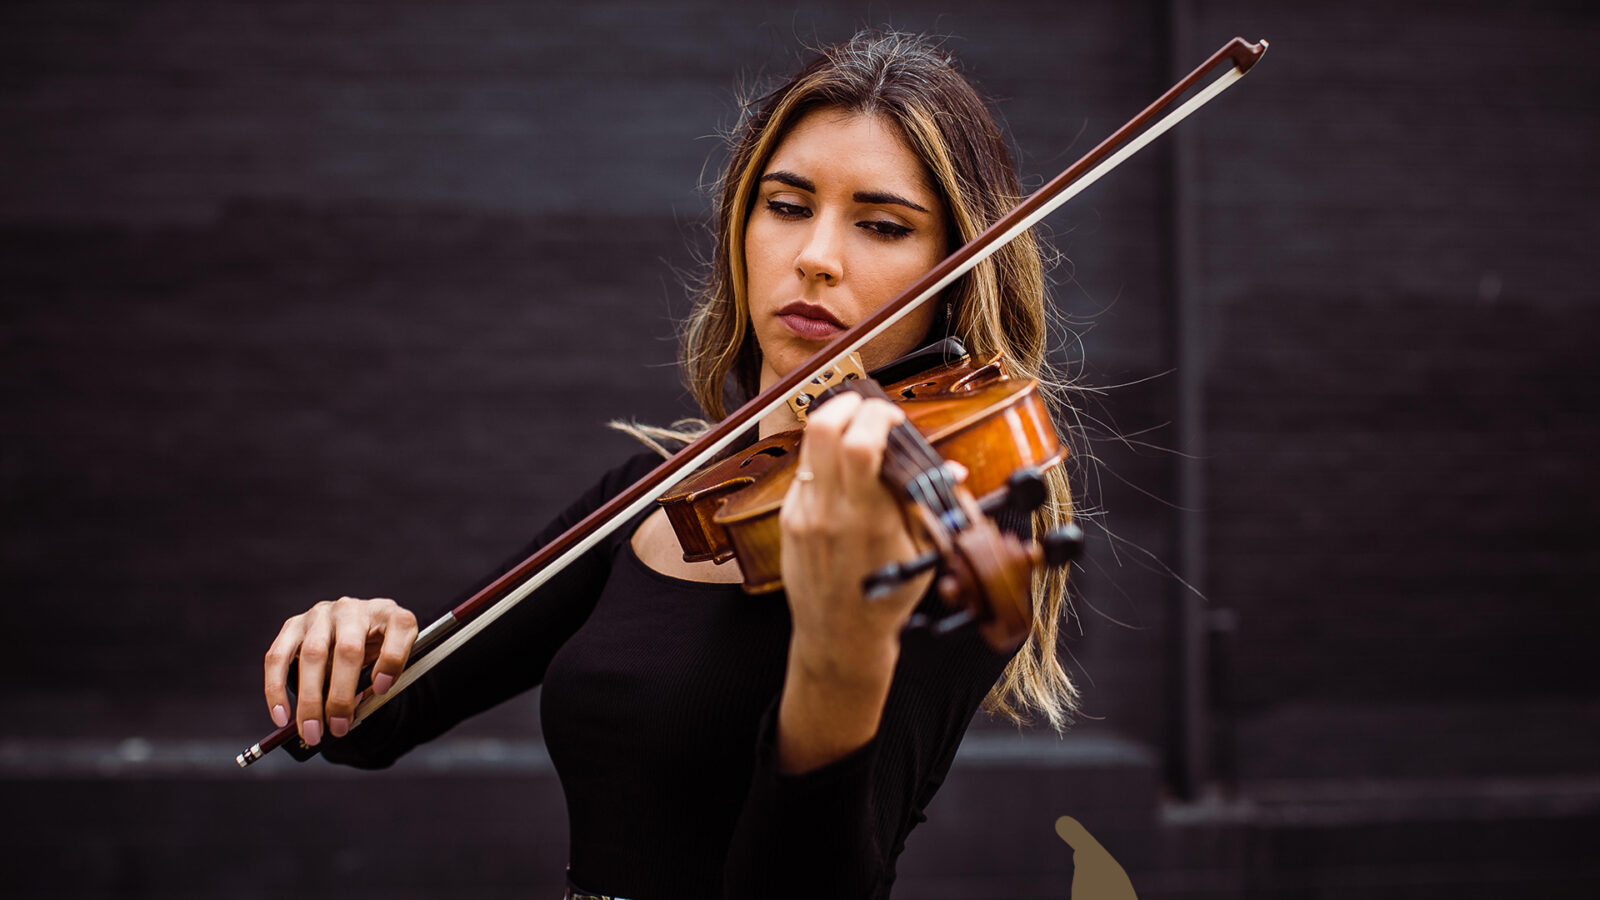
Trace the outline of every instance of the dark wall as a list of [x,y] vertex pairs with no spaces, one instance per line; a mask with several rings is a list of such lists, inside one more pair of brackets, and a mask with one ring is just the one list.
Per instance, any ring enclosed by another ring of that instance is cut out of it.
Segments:
[[[1597,674],[1579,663],[1600,620],[1594,596],[1599,505],[1593,461],[1600,364],[1592,346],[1600,315],[1582,260],[1597,231],[1594,109],[1600,93],[1594,12],[1577,4],[1517,6],[1483,3],[1429,7],[1315,4],[1253,20],[1264,35],[1284,34],[1259,82],[1239,92],[1231,122],[1200,122],[1201,270],[1210,352],[1208,504],[1212,601],[1238,610],[1234,688],[1248,723],[1239,764],[1281,776],[1315,770],[1423,773],[1485,768],[1587,770],[1595,757]],[[1236,4],[1201,4],[1201,22],[1223,28],[1252,10]],[[1547,730],[1577,733],[1560,764],[1535,748]],[[1314,738],[1282,739],[1315,716]]]
[[[234,720],[250,704],[263,641],[308,601],[340,593],[391,594],[431,609],[473,580],[631,445],[603,427],[620,415],[663,423],[692,410],[672,371],[674,319],[687,309],[682,283],[705,245],[703,180],[718,157],[717,129],[733,120],[736,86],[789,70],[803,41],[840,37],[869,19],[850,6],[813,13],[519,4],[303,5],[228,3],[13,7],[6,35],[17,73],[7,92],[3,208],[8,408],[15,426],[5,467],[18,538],[7,543],[6,577],[36,602],[8,609],[9,625],[40,633],[39,608],[74,627],[48,630],[16,663],[34,701],[95,702],[108,671],[139,675],[182,728],[183,709],[202,702]],[[1030,39],[1034,11],[1025,3],[1000,16],[965,19],[902,11],[897,26],[942,29],[1013,128],[1029,183],[1038,184],[1155,95],[1167,80],[1154,9],[1137,16],[1110,4],[1084,10],[1056,44]],[[1093,383],[1140,382],[1161,370],[1163,167],[1151,153],[1050,224],[1070,262],[1057,270],[1061,315],[1095,322],[1082,348],[1061,329],[1062,361]],[[1154,689],[1163,578],[1137,569],[1106,578],[1107,603],[1149,633],[1101,629],[1083,664],[1108,684],[1099,712]],[[1117,391],[1104,405],[1123,430],[1140,430],[1167,417],[1160,384]],[[1160,510],[1131,493],[1115,507],[1118,532],[1158,556],[1164,551]],[[1143,490],[1160,483],[1162,460],[1129,458],[1115,470]],[[1153,737],[1160,715],[1138,702],[1123,725]]]
[[[1059,364],[1102,392],[1081,397],[1091,541],[1069,650],[1087,693],[1081,734],[1122,734],[1169,751],[1170,613],[1175,580],[1173,305],[1186,296],[1202,311],[1204,595],[1237,626],[1216,636],[1219,766],[1252,777],[1591,772],[1600,747],[1600,685],[1586,645],[1597,629],[1597,299],[1585,251],[1595,240],[1599,18],[1588,3],[1060,3],[1002,0],[965,13],[926,4],[734,4],[14,2],[0,10],[0,498],[1,627],[12,637],[0,697],[8,741],[142,734],[246,743],[262,732],[259,655],[283,618],[326,596],[388,594],[430,610],[476,579],[631,445],[604,425],[617,416],[664,423],[691,410],[673,369],[673,332],[704,237],[701,183],[713,169],[738,84],[790,69],[802,42],[835,40],[870,22],[943,32],[1011,129],[1029,185],[1048,179],[1234,33],[1273,42],[1252,76],[1182,126],[1194,165],[1178,169],[1170,142],[1139,156],[1053,218]],[[523,706],[479,726],[487,734],[529,734],[537,724]]]

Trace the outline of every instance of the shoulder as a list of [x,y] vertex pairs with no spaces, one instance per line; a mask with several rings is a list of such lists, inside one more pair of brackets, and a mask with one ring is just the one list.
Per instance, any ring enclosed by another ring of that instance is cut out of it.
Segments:
[[646,450],[632,455],[605,472],[596,486],[596,490],[604,494],[607,498],[618,495],[651,472],[665,461],[659,454]]
[[646,475],[661,462],[661,457],[651,452],[641,452],[627,458],[604,472],[581,493],[570,500],[565,508],[537,532],[526,550],[531,553],[553,540],[604,506]]
[[664,461],[662,457],[650,451],[641,451],[630,456],[603,472],[599,477],[577,500],[575,507],[597,508],[625,491],[647,475]]

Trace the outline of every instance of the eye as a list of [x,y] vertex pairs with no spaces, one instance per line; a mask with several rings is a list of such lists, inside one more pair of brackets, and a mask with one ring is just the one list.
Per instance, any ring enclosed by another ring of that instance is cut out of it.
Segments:
[[809,217],[811,211],[804,206],[773,199],[769,199],[766,204],[767,210],[780,218],[789,219],[800,219]]
[[894,222],[883,220],[868,220],[858,223],[858,226],[876,235],[887,238],[901,238],[911,233],[914,229]]

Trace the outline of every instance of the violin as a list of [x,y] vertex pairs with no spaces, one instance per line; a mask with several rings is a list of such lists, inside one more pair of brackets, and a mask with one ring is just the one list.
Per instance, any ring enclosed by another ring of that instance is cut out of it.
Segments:
[[[1234,38],[1115,132],[883,306],[846,331],[650,473],[424,629],[413,644],[410,663],[384,695],[364,688],[350,727],[354,728],[471,638],[602,541],[613,530],[638,515],[685,477],[720,458],[757,422],[803,394],[802,387],[817,374],[832,369],[995,252],[1244,76],[1267,51],[1267,43]],[[1027,549],[1006,548],[1004,539],[989,543],[1002,548],[998,562],[966,546],[981,529],[982,503],[948,485],[933,485],[951,496],[924,526],[941,557],[930,564],[926,555],[868,576],[868,588],[939,565],[947,565],[949,580],[941,579],[940,590],[984,588],[1010,581],[1025,585],[1029,579],[1017,577],[1025,557],[1033,565],[1035,556]],[[910,462],[911,480],[897,487],[908,492],[918,479],[938,481],[942,463],[929,465],[938,452],[908,445],[924,439],[914,426],[895,438],[894,465]],[[1021,605],[1025,589],[1012,586],[983,601],[990,640],[1018,626],[1005,610]],[[302,756],[316,752],[299,740],[292,721],[236,756],[236,763],[244,768],[278,747],[295,740]],[[733,521],[719,507],[710,520],[726,530]],[[971,527],[947,528],[938,518],[971,519]],[[1008,495],[1028,495],[1025,473]],[[1225,63],[1229,67],[1201,88],[1201,81]],[[709,541],[692,552],[722,552]],[[780,459],[770,446],[757,454]]]
[[[657,499],[666,514],[683,549],[685,562],[712,561],[721,564],[736,556],[726,529],[714,519],[731,495],[773,474],[785,490],[794,472],[803,430],[797,427],[766,437],[735,454],[699,471]],[[866,374],[886,386],[890,394],[909,400],[964,389],[1001,373],[997,363],[973,371],[964,345],[956,338],[946,338]],[[804,403],[791,403],[801,423],[806,410],[832,382],[861,375],[858,364],[838,370],[829,369],[814,380],[818,389],[806,390]],[[777,588],[776,579],[752,577],[750,568],[745,569],[745,587],[749,593],[761,593]],[[836,377],[835,370],[846,373]]]
[[[997,651],[1012,651],[1026,638],[1032,626],[1031,573],[1039,564],[1064,565],[1077,555],[1083,533],[1070,523],[1034,542],[996,528],[991,518],[1006,509],[1025,516],[1047,499],[1041,474],[1067,456],[1034,379],[1012,379],[997,360],[975,366],[957,341],[950,339],[912,357],[944,356],[949,361],[880,386],[876,380],[849,373],[816,394],[809,407],[844,389],[898,403],[907,419],[890,433],[883,466],[883,479],[901,500],[929,552],[867,575],[862,588],[869,599],[924,571],[939,568],[938,590],[947,604],[961,610],[934,622],[913,621],[943,632],[973,620]],[[688,562],[738,559],[747,593],[764,593],[782,587],[779,512],[797,472],[803,428],[776,433],[695,474],[657,499],[672,525]],[[967,474],[957,483],[945,461],[959,462]],[[884,368],[895,372],[906,367],[899,361]]]

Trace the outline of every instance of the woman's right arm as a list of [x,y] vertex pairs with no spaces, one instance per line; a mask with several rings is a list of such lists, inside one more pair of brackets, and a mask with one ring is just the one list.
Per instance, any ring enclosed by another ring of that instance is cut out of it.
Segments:
[[[269,714],[280,727],[293,717],[301,737],[331,761],[372,768],[388,766],[412,747],[436,737],[457,723],[539,684],[554,653],[585,622],[609,574],[619,534],[589,551],[352,730],[359,675],[371,665],[374,691],[385,692],[404,668],[419,628],[415,615],[391,600],[345,598],[320,603],[285,622],[265,658],[265,696]],[[654,468],[661,458],[643,453],[614,468],[506,562],[459,599],[463,599],[543,546]],[[290,665],[298,660],[297,699],[292,706],[288,696]]]

